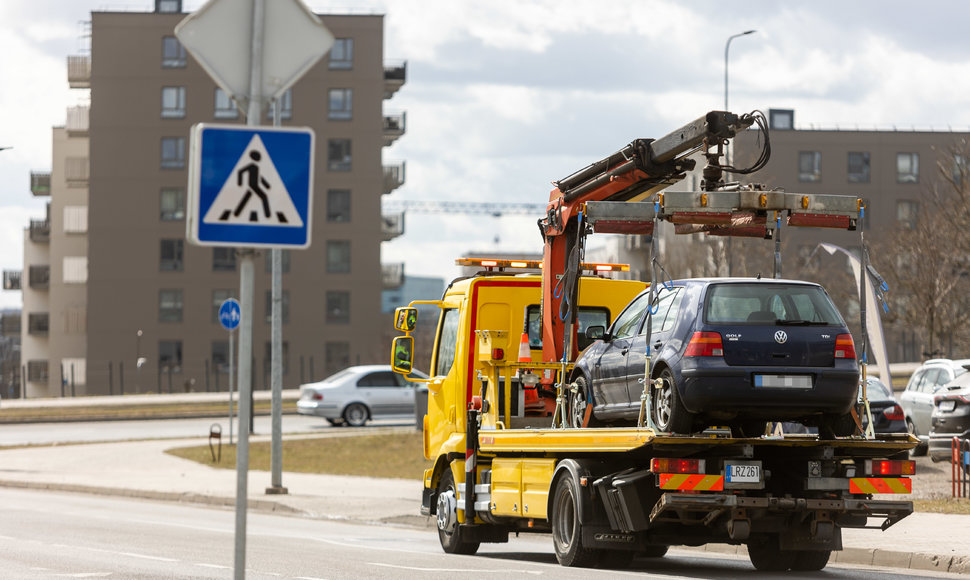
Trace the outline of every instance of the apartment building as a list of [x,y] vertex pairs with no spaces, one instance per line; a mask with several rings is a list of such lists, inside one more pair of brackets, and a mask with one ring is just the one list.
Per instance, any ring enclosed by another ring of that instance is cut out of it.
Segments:
[[[196,122],[245,124],[245,116],[179,44],[172,30],[185,17],[180,0],[156,0],[154,12],[92,12],[89,53],[67,57],[70,87],[90,92],[90,106],[71,109],[66,126],[55,128],[51,171],[31,174],[33,195],[50,195],[47,217],[25,230],[21,363],[27,369],[26,397],[227,389],[229,339],[215,316],[221,302],[239,293],[239,273],[234,249],[191,246],[184,239],[189,131]],[[282,126],[311,126],[317,135],[311,248],[283,252],[283,382],[289,388],[356,363],[371,363],[386,360],[380,291],[401,282],[400,264],[381,270],[380,243],[403,233],[400,216],[381,217],[380,198],[404,183],[404,162],[384,164],[383,151],[405,133],[405,114],[385,112],[385,104],[405,82],[406,65],[383,62],[383,16],[326,14],[319,16],[337,39],[332,49],[278,102]],[[254,314],[254,388],[266,388],[270,379],[270,251],[257,256]],[[268,110],[262,124],[273,124]]]

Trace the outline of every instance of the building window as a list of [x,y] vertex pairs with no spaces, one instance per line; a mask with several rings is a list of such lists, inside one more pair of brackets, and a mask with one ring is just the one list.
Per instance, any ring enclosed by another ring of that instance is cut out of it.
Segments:
[[219,311],[223,303],[230,298],[235,298],[236,294],[234,290],[226,289],[215,289],[212,293],[211,322],[215,323],[219,323]]
[[953,158],[952,179],[954,184],[959,188],[961,188],[970,169],[967,157],[961,154],[954,154]]
[[88,260],[87,256],[65,256],[63,259],[63,278],[65,284],[86,284],[88,276]]
[[[288,120],[292,118],[292,89],[288,89],[279,99],[280,120]],[[273,122],[274,109],[276,105],[275,101],[269,106],[267,113],[267,119],[271,122]]]
[[88,206],[65,206],[63,214],[64,216],[64,233],[87,233]]
[[333,171],[351,171],[351,139],[328,139],[328,170]]
[[897,183],[919,183],[919,153],[897,153]]
[[161,140],[161,167],[164,169],[183,169],[185,166],[185,137],[163,137]]
[[184,188],[177,187],[161,188],[160,195],[160,221],[179,221],[185,219],[185,193]]
[[905,229],[914,229],[918,218],[919,204],[917,201],[909,200],[898,200],[896,205],[897,213],[897,222],[899,226]]
[[870,183],[870,152],[848,152],[848,183]]
[[28,313],[28,334],[35,335],[49,335],[49,313],[45,312],[40,313]]
[[793,124],[794,110],[790,109],[769,109],[769,128],[773,130],[793,130],[794,128]]
[[327,247],[326,270],[329,273],[349,273],[351,270],[351,250],[350,241],[346,240],[327,240]]
[[350,190],[328,190],[327,195],[327,222],[350,222],[351,218],[351,194]]
[[184,240],[180,239],[162,239],[160,243],[160,271],[183,271]]
[[[289,290],[282,290],[281,301],[281,319],[284,324],[289,322]],[[265,293],[265,304],[266,308],[265,313],[265,319],[268,324],[272,321],[272,292],[268,290]]]
[[162,104],[161,111],[162,118],[184,118],[186,114],[186,91],[185,87],[177,86],[179,87],[162,87],[161,100]]
[[353,38],[337,38],[331,48],[329,66],[330,69],[351,69],[353,62]]
[[186,66],[187,56],[185,48],[181,44],[175,36],[165,36],[162,40],[162,68],[182,68]]
[[228,271],[232,272],[236,270],[236,258],[235,249],[230,247],[213,247],[212,271]]
[[161,13],[178,13],[182,11],[182,0],[155,0],[156,12]]
[[352,118],[352,89],[346,88],[336,88],[329,90],[328,118],[332,120],[348,120]]
[[329,376],[337,372],[350,366],[350,345],[346,342],[327,342],[325,346],[325,375]]
[[[285,375],[288,373],[288,363],[289,359],[288,346],[288,341],[281,341],[281,358],[282,374]],[[268,340],[265,344],[264,359],[264,367],[268,372],[271,367],[272,355],[272,343]]]
[[238,117],[238,110],[230,95],[220,88],[215,88],[214,118],[219,119],[234,119]]
[[47,360],[29,360],[27,363],[27,379],[31,382],[47,382],[49,378],[48,370],[49,366]]
[[821,152],[815,151],[803,151],[799,153],[799,182],[817,182],[821,180]]
[[183,298],[183,291],[179,289],[163,289],[159,291],[159,322],[182,322]]
[[346,291],[328,291],[326,294],[326,322],[332,324],[346,324],[350,322],[350,293]]
[[211,346],[211,361],[214,372],[222,374],[229,374],[229,345],[228,341],[212,341]]
[[[281,273],[288,273],[290,270],[290,265],[291,257],[290,250],[286,249],[281,249]],[[272,252],[265,252],[265,271],[268,275],[272,273]]]
[[173,372],[180,372],[182,363],[182,342],[178,340],[163,340],[159,342],[159,371],[166,372],[170,370]]

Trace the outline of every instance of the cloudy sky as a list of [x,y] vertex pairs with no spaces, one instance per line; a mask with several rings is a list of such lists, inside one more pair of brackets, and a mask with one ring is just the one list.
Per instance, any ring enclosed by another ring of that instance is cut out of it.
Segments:
[[[375,12],[385,14],[385,59],[408,61],[408,84],[384,106],[387,112],[408,111],[407,134],[384,153],[387,161],[407,160],[407,184],[386,199],[543,202],[552,182],[640,137],[658,137],[712,109],[724,107],[724,44],[731,35],[753,28],[757,33],[733,40],[730,53],[730,109],[737,112],[771,108],[795,108],[797,127],[901,128],[970,130],[970,3],[961,0],[909,2],[891,0],[786,2],[764,1],[570,0],[367,0],[306,3],[317,12]],[[0,152],[0,269],[21,269],[23,229],[31,217],[42,218],[46,200],[31,198],[28,171],[50,169],[51,126],[64,124],[66,107],[78,104],[84,92],[67,89],[66,55],[79,53],[82,25],[92,10],[151,10],[151,0],[1,0],[0,5],[0,145],[14,148]],[[408,274],[452,277],[454,256],[467,251],[540,251],[535,217],[408,214],[406,235],[383,246],[384,262],[406,262]],[[20,292],[0,292],[0,306],[19,306]],[[202,6],[202,0],[185,0],[186,11]]]

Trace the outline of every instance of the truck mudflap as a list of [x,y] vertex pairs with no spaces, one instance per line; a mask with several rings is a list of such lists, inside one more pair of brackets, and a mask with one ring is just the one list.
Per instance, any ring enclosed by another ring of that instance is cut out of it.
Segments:
[[[736,496],[732,494],[708,494],[664,493],[649,514],[649,524],[672,523],[709,526],[726,520],[728,532],[732,539],[741,540],[750,532],[753,520],[757,532],[759,520],[769,524],[780,516],[785,519],[810,519],[813,535],[835,524],[842,528],[872,528],[885,530],[913,512],[913,503],[909,501],[891,501],[864,499],[822,499]],[[881,519],[879,525],[868,525],[871,518]]]

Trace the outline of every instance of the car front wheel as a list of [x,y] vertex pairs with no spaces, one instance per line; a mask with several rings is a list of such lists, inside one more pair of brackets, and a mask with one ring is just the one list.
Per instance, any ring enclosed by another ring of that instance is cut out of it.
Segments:
[[344,420],[349,426],[358,427],[365,425],[369,417],[369,412],[366,406],[360,403],[353,403],[344,410],[343,415]]
[[[910,450],[910,454],[912,457],[925,456],[928,450],[928,444],[921,442],[916,447]],[[906,424],[908,432],[912,435],[918,438],[919,434],[912,420],[910,419],[906,419]]]
[[659,375],[661,386],[655,390],[654,404],[654,423],[660,431],[673,433],[688,434],[692,431],[693,417],[682,404],[679,392],[672,373],[668,368],[664,368]]

